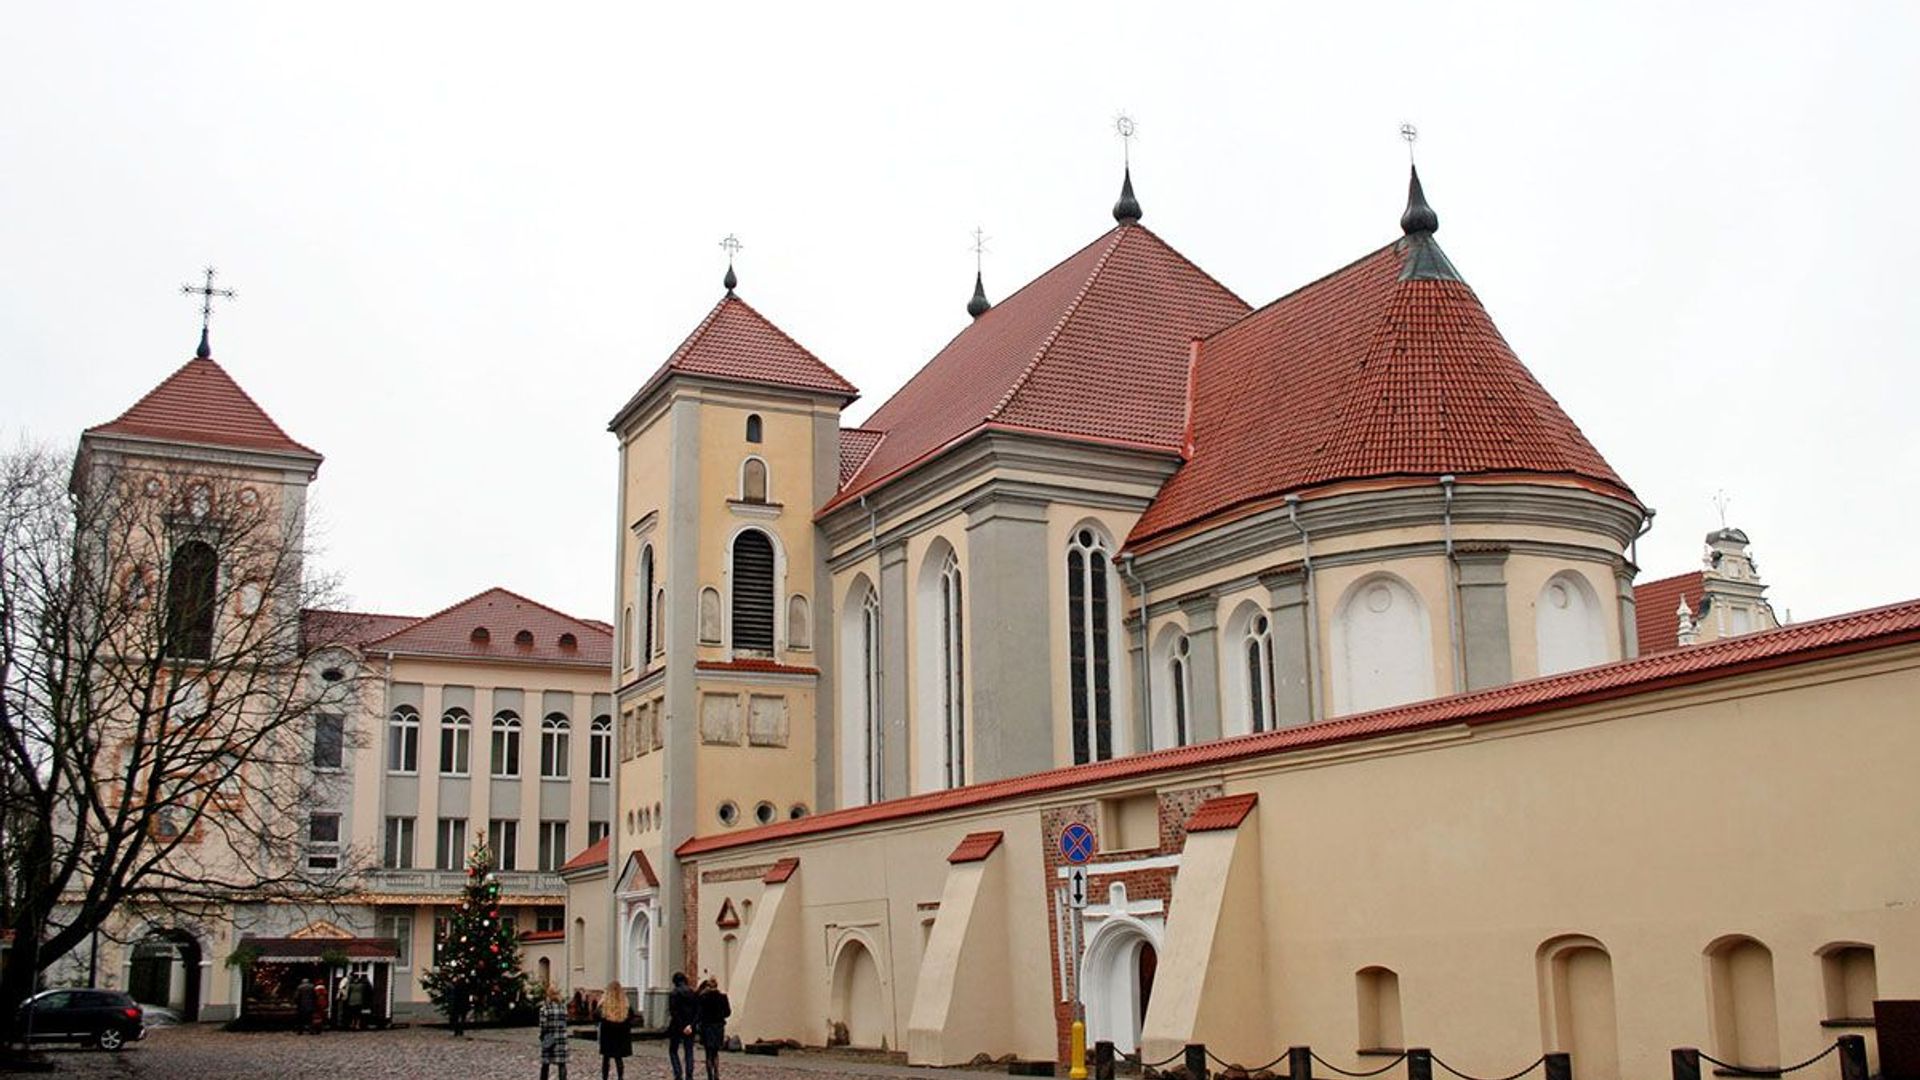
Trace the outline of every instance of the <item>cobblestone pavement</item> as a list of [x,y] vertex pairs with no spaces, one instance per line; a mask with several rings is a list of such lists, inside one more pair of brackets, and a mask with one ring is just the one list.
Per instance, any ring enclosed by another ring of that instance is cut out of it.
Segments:
[[[229,1033],[207,1024],[155,1029],[143,1041],[117,1053],[63,1048],[50,1050],[58,1077],[148,1080],[397,1080],[414,1077],[453,1080],[533,1080],[540,1075],[534,1029],[479,1032],[459,1040],[440,1029],[413,1028],[379,1032],[331,1032],[318,1038],[281,1033]],[[721,1080],[823,1080],[827,1077],[939,1077],[951,1080],[1000,1074],[910,1068],[804,1054],[774,1060],[730,1053],[721,1055]],[[662,1044],[641,1042],[626,1067],[632,1080],[662,1080],[671,1076]],[[591,1041],[573,1041],[570,1080],[596,1080],[601,1063]]]

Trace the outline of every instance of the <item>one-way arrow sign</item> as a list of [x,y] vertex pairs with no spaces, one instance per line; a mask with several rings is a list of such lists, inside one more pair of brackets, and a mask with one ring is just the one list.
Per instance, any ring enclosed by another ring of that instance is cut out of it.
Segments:
[[1071,910],[1084,910],[1088,905],[1088,874],[1087,867],[1083,865],[1074,865],[1069,868],[1068,887]]

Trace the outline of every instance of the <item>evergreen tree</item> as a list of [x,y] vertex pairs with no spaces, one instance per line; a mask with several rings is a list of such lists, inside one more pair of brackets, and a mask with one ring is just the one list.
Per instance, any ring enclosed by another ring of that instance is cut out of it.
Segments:
[[517,937],[501,917],[500,886],[494,867],[493,856],[484,840],[477,838],[468,856],[463,899],[450,918],[446,934],[440,945],[439,964],[423,976],[422,983],[434,1004],[447,1013],[450,1001],[463,991],[470,1017],[503,1019],[525,999],[525,975],[521,972]]

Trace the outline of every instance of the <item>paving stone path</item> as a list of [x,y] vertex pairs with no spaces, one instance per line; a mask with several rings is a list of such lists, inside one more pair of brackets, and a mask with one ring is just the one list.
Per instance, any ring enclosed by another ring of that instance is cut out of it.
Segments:
[[[438,1028],[411,1028],[380,1032],[330,1032],[317,1038],[286,1033],[230,1033],[206,1024],[152,1030],[145,1040],[118,1053],[85,1050],[53,1049],[57,1078],[151,1080],[535,1080],[539,1074],[537,1040],[533,1029],[479,1032],[459,1040]],[[730,1053],[721,1055],[721,1080],[824,1080],[828,1077],[936,1077],[953,1079],[989,1075],[956,1070],[917,1069],[805,1054],[773,1060]],[[629,1080],[663,1080],[671,1076],[661,1044],[642,1042],[626,1065]],[[573,1042],[570,1080],[597,1080],[600,1061],[591,1041]]]

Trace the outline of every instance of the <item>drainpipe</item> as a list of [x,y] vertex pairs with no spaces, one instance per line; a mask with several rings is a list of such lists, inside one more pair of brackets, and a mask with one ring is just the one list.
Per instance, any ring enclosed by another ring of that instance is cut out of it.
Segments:
[[1289,523],[1297,530],[1301,542],[1307,617],[1308,682],[1310,715],[1311,721],[1319,721],[1322,715],[1319,631],[1315,574],[1312,558],[1310,536],[1298,519],[1298,509],[1302,499],[1296,494],[1286,496]]
[[1152,664],[1149,616],[1148,590],[1142,581],[1135,575],[1133,567],[1135,556],[1131,553],[1124,553],[1119,561],[1123,575],[1133,584],[1140,597],[1141,662],[1142,708],[1148,748],[1152,748],[1152,726],[1153,720],[1151,690],[1151,668]]
[[1643,520],[1637,532],[1630,542],[1629,559],[1638,570],[1637,546],[1639,539],[1645,536],[1650,530],[1654,522],[1656,511],[1652,508],[1643,508]]
[[1443,492],[1443,521],[1447,582],[1448,615],[1453,692],[1465,692],[1464,659],[1464,647],[1460,622],[1458,592],[1459,588],[1458,566],[1455,557],[1451,516],[1455,479],[1454,474],[1444,474],[1439,479]]

